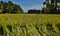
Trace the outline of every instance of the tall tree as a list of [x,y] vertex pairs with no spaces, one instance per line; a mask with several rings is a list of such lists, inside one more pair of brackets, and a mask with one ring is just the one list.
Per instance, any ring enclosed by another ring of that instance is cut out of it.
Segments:
[[44,0],[46,1],[42,4],[47,6],[44,8],[43,9],[46,14],[46,12],[49,13],[58,13],[57,9],[58,5],[56,4],[60,2],[60,0]]

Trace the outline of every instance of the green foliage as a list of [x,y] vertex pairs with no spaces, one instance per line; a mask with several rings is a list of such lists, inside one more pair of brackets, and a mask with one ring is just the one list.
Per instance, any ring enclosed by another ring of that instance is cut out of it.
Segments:
[[3,13],[23,13],[23,12],[22,8],[18,5],[13,3],[10,1],[6,2],[0,1],[0,9],[1,11],[0,12]]
[[40,14],[41,11],[39,10],[34,9],[31,9],[27,11],[29,12],[27,13],[34,14],[32,13],[36,14]]
[[59,30],[60,32],[60,23],[57,23],[56,26]]
[[[60,11],[58,10],[60,10],[58,5],[56,4],[60,2],[59,0],[46,0],[43,2],[43,6],[44,6],[46,7],[43,7],[42,12],[42,13],[47,14],[60,14]],[[55,3],[55,4],[54,5],[54,3]],[[58,8],[58,9],[57,10],[57,8]]]
[[[0,27],[0,34],[2,36],[3,34],[4,36],[8,36],[9,35],[9,36],[59,36],[60,34],[59,33],[60,33],[60,30],[59,29],[60,27],[57,27],[57,26],[53,27],[54,24],[51,23],[51,24],[50,23],[48,24],[47,23],[44,23],[44,24],[35,24],[34,26],[33,24],[11,24],[11,25],[6,24],[6,25],[4,23],[5,27],[7,27],[7,28],[3,28],[4,26]],[[12,31],[10,32],[11,29],[10,28],[11,28],[11,26],[12,26]],[[54,28],[57,27],[58,29]],[[55,24],[55,25],[58,25],[58,24]],[[58,32],[57,30],[59,30]],[[12,26],[13,25],[13,26]],[[7,26],[8,26],[8,27]]]

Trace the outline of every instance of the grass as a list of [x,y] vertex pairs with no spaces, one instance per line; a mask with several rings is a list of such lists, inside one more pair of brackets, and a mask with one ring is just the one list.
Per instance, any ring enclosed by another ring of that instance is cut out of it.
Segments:
[[60,36],[60,14],[0,14],[0,35],[3,36]]

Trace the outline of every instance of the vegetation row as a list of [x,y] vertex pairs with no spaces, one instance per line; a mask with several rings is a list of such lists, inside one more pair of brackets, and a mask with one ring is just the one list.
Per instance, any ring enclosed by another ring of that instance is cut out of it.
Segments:
[[45,23],[43,24],[34,24],[36,25],[30,24],[0,24],[0,35],[3,36],[60,36],[60,23],[52,24],[54,23]]

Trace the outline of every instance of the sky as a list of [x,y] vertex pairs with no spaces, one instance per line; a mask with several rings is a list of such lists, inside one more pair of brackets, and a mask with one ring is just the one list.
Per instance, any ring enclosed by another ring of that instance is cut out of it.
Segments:
[[12,1],[12,2],[17,4],[21,6],[24,12],[25,11],[26,12],[30,9],[35,9],[40,10],[43,6],[43,4],[41,4],[45,1],[43,0],[2,0],[5,1]]

